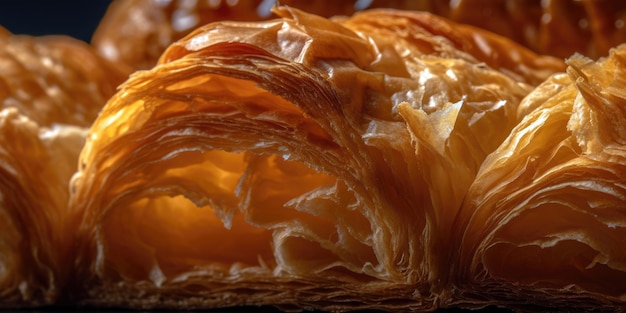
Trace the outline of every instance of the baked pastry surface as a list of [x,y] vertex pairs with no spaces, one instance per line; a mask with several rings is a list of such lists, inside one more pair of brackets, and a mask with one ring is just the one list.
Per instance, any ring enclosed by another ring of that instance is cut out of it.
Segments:
[[[282,309],[428,311],[449,307],[478,308],[493,305],[519,310],[618,310],[624,306],[625,255],[623,249],[626,196],[624,74],[625,45],[614,48],[609,56],[595,61],[578,54],[565,60],[535,53],[509,39],[429,13],[379,9],[330,19],[285,6],[273,8],[278,18],[261,22],[218,21],[198,28],[167,47],[153,68],[135,72],[114,92],[112,88],[132,69],[129,65],[110,65],[89,46],[76,44],[65,38],[40,39],[15,37],[0,28],[0,41],[16,50],[0,66],[14,70],[0,72],[0,95],[4,96],[0,117],[0,303],[4,307],[67,305],[96,307],[201,309],[251,305],[273,305]],[[47,100],[40,111],[32,98]],[[11,73],[28,78],[14,82]]]

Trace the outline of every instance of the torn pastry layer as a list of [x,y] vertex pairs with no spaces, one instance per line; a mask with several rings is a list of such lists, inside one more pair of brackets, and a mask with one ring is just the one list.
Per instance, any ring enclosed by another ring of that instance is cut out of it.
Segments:
[[[558,71],[563,65],[554,59],[538,57],[509,41],[507,48],[522,51],[516,65],[487,57],[482,48],[504,49],[502,38],[481,32],[481,49],[470,32],[455,34],[448,21],[427,14],[374,11],[343,20],[333,21],[282,6],[276,12],[283,18],[262,23],[221,22],[205,26],[169,48],[154,69],[135,73],[107,104],[90,131],[73,184],[72,209],[83,214],[76,237],[78,255],[74,277],[76,298],[83,304],[103,306],[126,305],[136,307],[216,307],[266,304],[330,310],[367,309],[432,309],[445,302],[445,252],[450,246],[439,234],[452,225],[465,193],[485,157],[496,148],[518,122],[517,105],[531,90],[535,75],[545,75],[546,66],[534,72],[531,65],[541,59]],[[389,22],[387,27],[376,25],[381,18]]]
[[517,290],[500,300],[520,305],[520,294],[530,294],[536,303],[550,303],[556,307],[586,309],[613,309],[626,301],[626,256],[622,243],[626,235],[626,100],[623,94],[626,45],[612,49],[610,56],[597,62],[578,55],[569,59],[567,73],[555,76],[533,91],[520,105],[520,112],[528,112],[502,145],[485,160],[464,201],[453,238],[460,244],[451,258],[459,260],[454,279],[467,294],[501,292],[506,289]]

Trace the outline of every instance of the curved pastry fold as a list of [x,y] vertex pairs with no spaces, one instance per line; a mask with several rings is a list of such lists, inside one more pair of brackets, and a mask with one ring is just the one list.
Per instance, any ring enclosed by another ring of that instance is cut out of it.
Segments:
[[[442,266],[449,243],[438,236],[452,225],[464,195],[484,158],[501,143],[518,122],[517,105],[532,88],[529,83],[545,69],[527,70],[542,57],[524,58],[516,65],[487,57],[482,48],[500,49],[501,39],[481,32],[483,48],[465,32],[454,35],[449,22],[428,14],[373,11],[336,22],[285,7],[275,9],[282,19],[260,23],[223,22],[207,25],[169,48],[154,69],[135,73],[108,103],[91,129],[73,182],[72,209],[83,213],[77,238],[78,260],[74,279],[81,282],[78,299],[84,304],[103,305],[124,304],[143,307],[204,307],[269,304],[333,310],[368,308],[392,309],[431,309],[447,301],[445,282],[439,279],[449,270]],[[559,61],[544,59],[555,71],[563,67]],[[379,19],[389,22],[389,27],[377,27]],[[440,187],[453,193],[445,197]]]
[[[112,66],[87,46],[65,37],[34,38],[14,35],[0,28],[0,308],[61,304],[145,308],[205,308],[250,305],[274,305],[284,309],[430,311],[444,307],[480,308],[491,304],[516,309],[621,310],[626,303],[626,147],[626,44],[615,48],[608,57],[595,62],[578,54],[565,61],[538,55],[499,36],[426,13],[377,10],[328,19],[287,7],[274,7],[278,19],[264,22],[218,22],[201,27],[167,48],[154,69],[134,73],[99,111],[129,68]],[[561,1],[547,1],[541,7],[559,19]],[[591,16],[603,15],[595,2],[579,2]],[[175,26],[180,37],[197,19]],[[606,22],[591,21],[593,30],[606,28]],[[473,1],[452,1],[449,6],[465,7]],[[510,1],[505,11],[517,6]]]
[[626,2],[610,0],[552,0],[548,1],[508,0],[457,0],[453,1],[425,0],[406,1],[402,0],[343,1],[325,0],[312,1],[298,0],[195,1],[175,0],[158,1],[154,0],[119,0],[113,1],[95,32],[92,42],[102,56],[117,63],[123,63],[134,69],[148,69],[154,66],[162,53],[169,45],[185,36],[195,29],[208,23],[225,20],[246,21],[266,20],[277,17],[269,11],[275,3],[294,7],[310,13],[326,17],[341,16],[350,16],[362,10],[386,8],[408,11],[421,11],[430,12],[462,24],[471,25],[504,36],[538,53],[566,58],[578,52],[595,59],[607,55],[610,48],[626,41],[626,28],[624,22],[626,15]]
[[57,301],[64,289],[71,259],[69,235],[76,226],[68,224],[67,204],[69,196],[68,183],[75,169],[79,153],[84,143],[85,130],[74,126],[59,125],[44,129],[12,107],[0,110],[0,289],[0,307],[51,305]]
[[[624,33],[617,25],[613,30],[611,23],[619,24],[624,5],[607,0],[579,1],[575,0],[551,1],[544,4],[522,0],[503,1],[495,0],[460,0],[451,3],[434,0],[403,1],[399,0],[347,1],[321,1],[281,0],[279,4],[294,7],[307,12],[329,18],[333,17],[350,16],[362,10],[386,8],[407,11],[419,11],[430,12],[457,22],[477,27],[504,36],[538,52],[565,58],[577,51],[583,51],[594,58],[604,55],[610,47],[623,41]],[[125,0],[113,2],[93,36],[92,43],[103,57],[117,63],[123,63],[134,69],[148,69],[154,66],[162,52],[174,42],[184,37],[197,28],[208,23],[227,20],[234,21],[259,21],[277,17],[270,10],[277,1],[250,0],[246,1],[181,1]],[[577,25],[580,21],[589,24],[585,27]],[[542,19],[544,13],[555,18]]]
[[531,294],[537,302],[551,302],[558,307],[609,309],[626,300],[626,254],[622,244],[626,234],[626,99],[622,90],[624,85],[626,45],[612,50],[608,58],[595,62],[578,55],[569,59],[567,74],[557,75],[532,92],[520,106],[520,111],[528,113],[503,144],[485,160],[465,199],[454,237],[459,242],[457,282],[471,293],[508,289],[516,290],[501,302],[520,303],[516,297],[523,293]]
[[115,92],[115,88],[124,78],[120,71],[96,54],[94,49],[76,39],[60,36],[36,37],[13,35],[0,26],[0,160],[0,265],[0,307],[37,306],[57,303],[64,293],[73,253],[69,235],[77,226],[71,224],[72,214],[68,211],[69,181],[76,170],[79,153],[83,146],[87,129],[107,99]]
[[[89,48],[66,39],[17,37],[0,28],[0,100],[0,306],[48,305],[66,300],[83,305],[185,309],[268,304],[289,308],[338,311],[362,309],[427,310],[450,306],[476,308],[494,304],[519,309],[528,305],[580,309],[614,309],[626,302],[626,254],[621,247],[626,234],[626,142],[625,45],[614,49],[606,59],[595,62],[576,54],[566,64],[551,57],[539,56],[503,38],[426,13],[374,10],[331,20],[286,7],[276,7],[278,19],[261,23],[219,22],[202,27],[168,48],[154,69],[134,73],[104,107],[86,136],[83,127],[90,124],[125,69],[111,68]],[[61,56],[71,48],[73,60]]]

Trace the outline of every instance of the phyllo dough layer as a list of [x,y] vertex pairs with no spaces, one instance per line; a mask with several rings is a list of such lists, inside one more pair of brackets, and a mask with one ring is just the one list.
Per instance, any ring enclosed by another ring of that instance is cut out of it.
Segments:
[[[84,304],[148,307],[206,307],[268,304],[332,310],[368,308],[395,309],[431,309],[446,301],[445,258],[450,245],[439,234],[449,231],[465,194],[485,157],[499,145],[518,122],[517,107],[536,82],[565,67],[560,60],[539,56],[502,38],[423,13],[373,11],[333,21],[282,6],[275,11],[283,18],[262,23],[223,22],[207,25],[170,47],[154,69],[135,73],[110,100],[90,130],[73,186],[72,209],[84,212],[78,234],[77,291]],[[489,51],[513,48],[516,52],[492,58]]]

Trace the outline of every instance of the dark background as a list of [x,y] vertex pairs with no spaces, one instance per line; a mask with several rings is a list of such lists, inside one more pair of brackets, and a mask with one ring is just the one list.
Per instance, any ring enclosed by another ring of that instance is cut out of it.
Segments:
[[0,2],[0,24],[14,34],[42,35],[55,34],[64,34],[89,42],[94,31],[105,12],[111,0],[11,0]]

